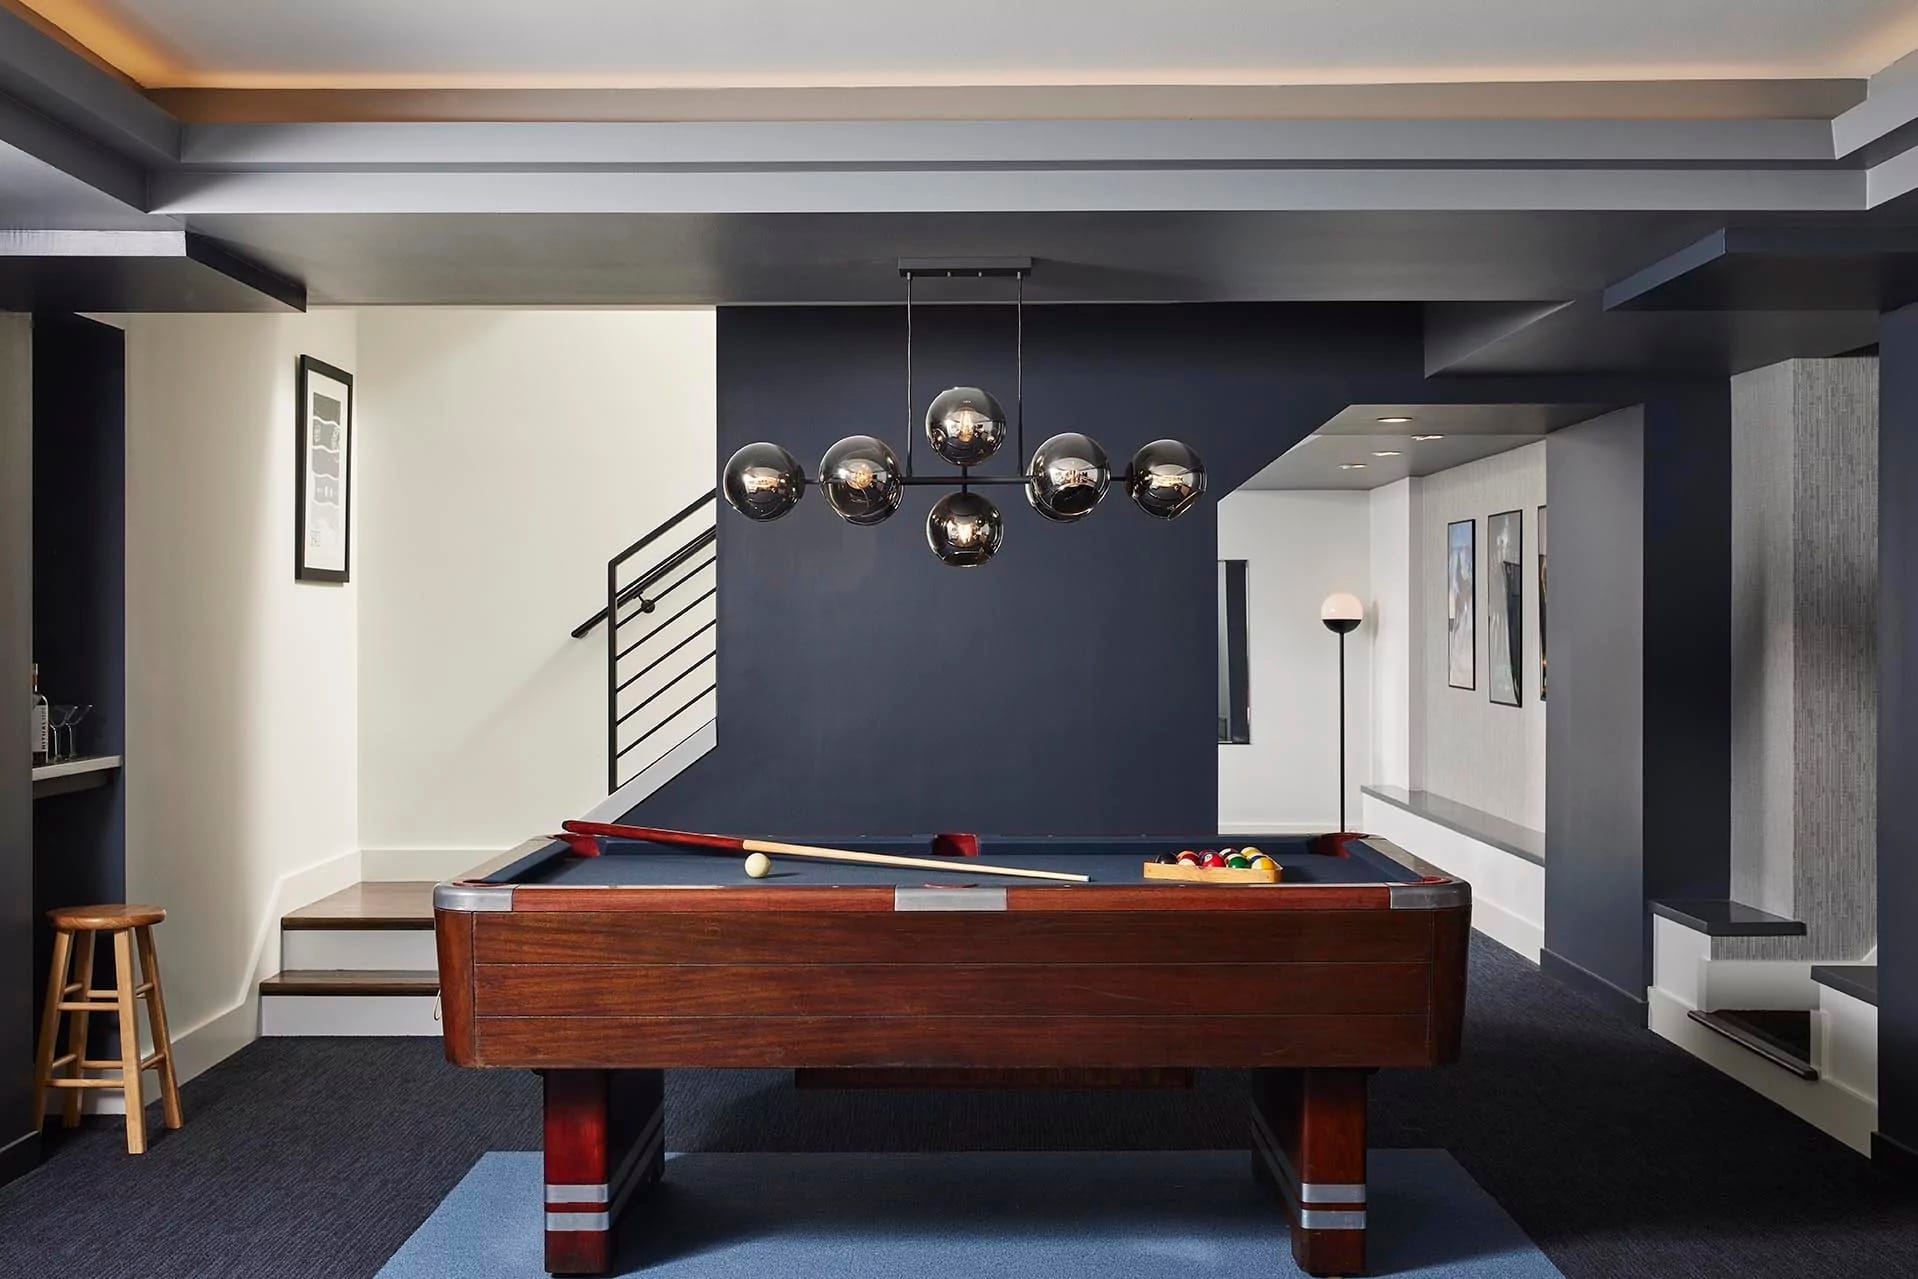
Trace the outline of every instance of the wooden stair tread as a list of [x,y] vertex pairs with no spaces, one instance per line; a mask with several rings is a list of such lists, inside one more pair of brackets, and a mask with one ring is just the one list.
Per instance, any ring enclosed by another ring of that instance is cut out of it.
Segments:
[[433,924],[433,881],[380,881],[358,883],[282,916],[282,929],[326,929],[349,930],[398,929],[432,930]]
[[400,995],[404,996],[435,995],[439,992],[439,975],[434,970],[287,970],[265,980],[260,985],[261,995],[298,996],[333,995]]
[[1716,1010],[1709,1012],[1694,1009],[1687,1012],[1690,1019],[1731,1040],[1806,1081],[1816,1081],[1820,1074],[1810,1059],[1811,1015],[1809,1011],[1781,1010]]

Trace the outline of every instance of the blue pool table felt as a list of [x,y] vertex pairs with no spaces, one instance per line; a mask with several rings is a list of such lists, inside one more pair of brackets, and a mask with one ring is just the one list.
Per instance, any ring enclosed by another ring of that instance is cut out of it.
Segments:
[[[1066,840],[982,839],[979,858],[950,858],[951,869],[889,867],[774,856],[771,874],[755,882],[743,872],[745,854],[699,851],[642,841],[603,841],[603,855],[586,858],[554,845],[499,870],[488,882],[577,886],[674,886],[724,884],[828,886],[915,886],[921,884],[979,884],[983,886],[1043,886],[1048,882],[979,874],[977,866],[994,865],[1090,875],[1092,883],[1148,884],[1177,888],[1177,881],[1144,880],[1141,867],[1161,853],[1254,845],[1281,864],[1281,883],[1340,884],[1408,882],[1419,878],[1415,872],[1357,842],[1348,842],[1349,856],[1313,853],[1303,837],[1213,837],[1202,842],[1153,839]],[[930,840],[856,840],[815,842],[849,850],[929,857]]]

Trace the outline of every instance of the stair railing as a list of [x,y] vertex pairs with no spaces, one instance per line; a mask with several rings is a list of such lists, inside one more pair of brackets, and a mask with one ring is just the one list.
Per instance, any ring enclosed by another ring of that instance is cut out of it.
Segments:
[[[712,520],[716,491],[708,491],[608,560],[605,606],[571,630],[574,638],[585,638],[599,623],[606,622],[608,794],[613,793],[653,761],[633,753],[716,691],[716,529]],[[676,607],[662,620],[649,620],[668,599]],[[688,685],[702,685],[686,697]]]

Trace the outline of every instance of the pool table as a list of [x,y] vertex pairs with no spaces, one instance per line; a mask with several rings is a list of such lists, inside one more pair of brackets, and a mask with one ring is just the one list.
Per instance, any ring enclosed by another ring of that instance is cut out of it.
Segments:
[[[435,913],[446,1057],[459,1066],[532,1068],[544,1073],[546,1264],[551,1273],[599,1273],[611,1268],[615,1219],[629,1200],[663,1173],[663,1069],[679,1067],[772,1067],[939,1084],[1085,1081],[1210,1067],[1253,1069],[1249,1143],[1254,1172],[1276,1191],[1299,1265],[1312,1275],[1360,1274],[1366,1261],[1366,1081],[1375,1068],[1437,1065],[1457,1058],[1462,1030],[1470,888],[1376,837],[1210,836],[1199,838],[982,838],[978,858],[952,857],[950,871],[778,859],[770,876],[749,879],[739,857],[638,842],[603,841],[595,857],[553,840],[532,841],[495,872],[438,886]],[[1164,852],[1250,843],[1271,854],[1282,869],[1279,884],[1196,884],[1143,879],[1141,865]],[[984,863],[1086,873],[1087,884],[993,878],[972,868]],[[927,856],[927,840],[827,840],[839,847]]]

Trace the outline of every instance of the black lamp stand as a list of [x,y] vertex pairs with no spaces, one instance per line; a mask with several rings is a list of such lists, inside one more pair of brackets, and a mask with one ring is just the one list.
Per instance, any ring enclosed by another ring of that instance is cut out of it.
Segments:
[[1347,635],[1359,626],[1360,618],[1322,618],[1323,624],[1339,638],[1339,835],[1347,833],[1346,812],[1347,789],[1346,784],[1346,679],[1345,640]]

